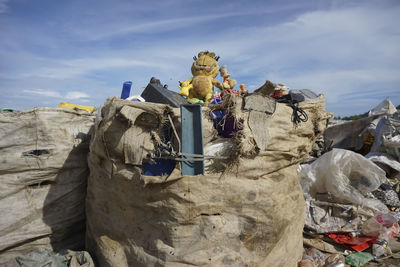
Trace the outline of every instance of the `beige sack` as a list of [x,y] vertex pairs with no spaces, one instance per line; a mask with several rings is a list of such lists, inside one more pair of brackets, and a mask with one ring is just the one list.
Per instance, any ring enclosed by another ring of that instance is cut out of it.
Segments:
[[88,170],[86,159],[90,137],[88,133],[94,122],[94,117],[86,112],[80,112],[58,108],[37,108],[25,111],[0,114],[0,241],[0,263],[24,254],[29,251],[42,248],[57,250],[61,248],[80,249],[84,248],[85,216],[85,201]]
[[[190,176],[181,176],[178,166],[169,177],[141,176],[140,159],[156,146],[157,138],[152,138],[168,120],[168,113],[179,133],[179,110],[161,104],[129,102],[114,98],[109,99],[102,111],[102,119],[96,126],[95,136],[92,140],[89,158],[90,173],[87,200],[87,249],[101,266],[187,266],[191,265],[226,266],[296,266],[302,255],[303,245],[302,239],[305,211],[305,204],[296,171],[298,164],[307,156],[316,137],[320,136],[326,125],[325,100],[323,96],[300,104],[309,115],[309,120],[296,126],[291,121],[292,109],[284,104],[277,104],[275,113],[271,115],[257,111],[240,111],[242,99],[238,96],[232,99],[233,106],[232,110],[238,118],[243,118],[243,131],[237,135],[238,156],[224,173]],[[207,115],[209,110],[203,107],[203,131],[209,131],[212,125]],[[208,134],[204,144],[212,140]],[[151,123],[143,124],[144,116]],[[127,116],[127,110],[131,111],[131,117]],[[132,133],[138,134],[138,139]]]

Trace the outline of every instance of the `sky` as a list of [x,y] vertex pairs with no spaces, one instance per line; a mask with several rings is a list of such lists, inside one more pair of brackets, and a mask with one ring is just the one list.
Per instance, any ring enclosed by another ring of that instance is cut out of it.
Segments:
[[160,1],[112,0],[70,0],[66,1],[42,0],[0,0],[0,106],[19,110],[42,106],[55,107],[61,102],[97,106],[104,104],[108,97],[120,96],[123,82],[133,81],[131,95],[141,94],[151,77],[157,77],[172,90],[178,91],[178,81],[192,77],[190,69],[194,57],[198,52],[207,50],[215,52],[220,57],[219,64],[227,66],[232,78],[237,80],[238,84],[244,83],[251,92],[268,80],[286,85],[291,89],[309,89],[326,96],[327,110],[338,116],[354,115],[366,112],[388,97],[396,106],[400,104],[400,0],[324,0],[234,1],[164,0]]

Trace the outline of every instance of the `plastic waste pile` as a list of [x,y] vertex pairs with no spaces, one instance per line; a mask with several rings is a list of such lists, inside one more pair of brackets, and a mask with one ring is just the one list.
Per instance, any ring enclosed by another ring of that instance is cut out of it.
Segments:
[[[400,128],[399,111],[395,109],[390,100],[386,99],[368,113],[369,117],[349,122],[334,124],[325,130],[324,139],[318,141],[308,162],[300,165],[298,172],[299,179],[306,202],[306,220],[303,233],[304,237],[304,248],[303,259],[299,262],[299,266],[400,266],[399,222],[400,218],[399,184],[400,176],[400,159],[399,155],[400,147]],[[334,261],[328,260],[337,257]]]

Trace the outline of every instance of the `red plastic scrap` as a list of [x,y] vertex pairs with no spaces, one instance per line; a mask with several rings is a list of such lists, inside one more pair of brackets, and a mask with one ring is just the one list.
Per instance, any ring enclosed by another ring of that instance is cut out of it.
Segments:
[[334,241],[339,244],[342,244],[351,249],[359,252],[363,251],[371,246],[376,241],[377,237],[359,236],[352,236],[352,234],[348,232],[337,232],[333,233],[330,233],[324,234]]

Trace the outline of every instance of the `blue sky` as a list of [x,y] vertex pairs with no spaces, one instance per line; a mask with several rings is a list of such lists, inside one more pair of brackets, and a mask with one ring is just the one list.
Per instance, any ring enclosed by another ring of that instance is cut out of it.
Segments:
[[400,104],[400,0],[354,1],[349,0],[271,1],[208,1],[186,0],[142,1],[116,0],[112,1],[71,0],[67,1],[41,0],[0,0],[0,107],[23,109],[39,106],[54,107],[64,101],[79,104],[98,106],[104,103],[107,97],[120,95],[123,81],[133,81],[132,94],[140,94],[152,76],[157,77],[171,89],[178,91],[178,81],[191,77],[190,68],[193,56],[204,50],[214,51],[220,58],[220,65],[227,65],[232,77],[252,91],[262,85],[266,80],[287,85],[292,89],[308,88],[327,96],[327,110],[338,116],[362,113],[369,110],[387,97],[396,105]]

